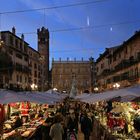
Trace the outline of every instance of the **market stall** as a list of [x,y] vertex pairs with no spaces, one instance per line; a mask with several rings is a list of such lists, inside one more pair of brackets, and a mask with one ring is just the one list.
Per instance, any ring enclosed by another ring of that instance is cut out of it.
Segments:
[[135,99],[140,97],[140,85],[135,85],[137,86],[130,87],[123,89],[115,90],[111,91],[107,91],[103,93],[86,95],[79,98],[77,97],[80,101],[87,103],[94,106],[94,109],[92,109],[94,116],[94,120],[93,129],[96,133],[97,134],[93,134],[100,140],[102,139],[109,140],[118,139],[122,140],[131,139],[131,140],[140,139],[140,125],[137,124],[140,124],[140,113],[138,114],[140,107],[140,106],[139,102],[133,102],[137,100]]
[[[65,97],[66,96],[61,96],[61,94],[53,96],[55,95],[52,93],[45,93],[45,94],[38,92],[17,92],[5,90],[1,90],[0,93],[0,103],[1,107],[5,110],[5,113],[2,112],[2,109],[0,110],[2,113],[1,118],[3,114],[4,115],[5,121],[1,121],[1,126],[2,126],[0,134],[0,140],[8,140],[12,139],[16,140],[33,139],[33,137],[36,137],[37,133],[40,133],[40,127],[45,120],[49,115],[51,112],[55,113],[55,110],[54,110],[56,104],[62,102]],[[53,106],[54,106],[53,109],[52,106]]]

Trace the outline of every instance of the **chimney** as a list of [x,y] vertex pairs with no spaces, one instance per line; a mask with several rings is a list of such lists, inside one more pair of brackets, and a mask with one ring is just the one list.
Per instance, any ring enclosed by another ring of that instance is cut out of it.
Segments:
[[67,57],[67,61],[69,61],[69,57]]
[[76,62],[76,58],[74,58],[75,63]]
[[83,56],[82,58],[82,63],[83,61]]
[[23,35],[22,33],[21,38],[24,42],[24,34]]
[[61,62],[61,58],[59,58],[60,63]]
[[16,30],[14,26],[12,29],[12,33],[15,35],[16,34]]

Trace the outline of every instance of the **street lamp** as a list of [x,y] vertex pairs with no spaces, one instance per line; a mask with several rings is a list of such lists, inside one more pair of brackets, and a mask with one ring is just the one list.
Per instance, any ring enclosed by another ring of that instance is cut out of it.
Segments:
[[120,84],[116,83],[112,86],[117,89],[120,87]]
[[98,92],[99,90],[98,86],[97,88],[96,86],[94,89],[95,92]]
[[57,88],[53,88],[54,91],[57,91]]
[[31,86],[32,91],[33,90],[37,90],[38,86],[37,85],[33,83]]

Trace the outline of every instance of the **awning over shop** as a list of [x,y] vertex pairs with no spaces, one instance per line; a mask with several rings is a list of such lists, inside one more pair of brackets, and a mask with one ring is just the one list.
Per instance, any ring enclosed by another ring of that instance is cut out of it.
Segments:
[[21,102],[26,101],[38,103],[43,104],[54,104],[58,102],[62,102],[63,100],[66,96],[56,93],[58,94],[43,92],[16,92],[8,90],[0,90],[0,104],[4,104],[16,102]]
[[132,101],[134,98],[139,97],[140,97],[140,85],[135,85],[137,86],[129,87],[125,88],[116,90],[108,91],[96,94],[91,94],[87,96],[83,96],[82,98],[79,98],[79,100],[85,102],[90,103],[94,103],[99,101],[108,100],[119,97],[121,98],[121,101]]

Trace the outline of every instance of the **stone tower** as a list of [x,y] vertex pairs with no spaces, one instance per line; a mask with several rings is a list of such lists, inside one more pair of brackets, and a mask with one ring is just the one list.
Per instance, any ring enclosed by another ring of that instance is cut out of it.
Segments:
[[37,29],[38,39],[38,50],[40,54],[40,65],[41,63],[40,67],[42,72],[41,71],[40,77],[41,81],[40,79],[41,83],[41,90],[48,90],[49,84],[49,33],[48,29],[47,29],[43,27],[41,29]]

